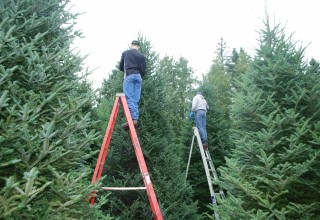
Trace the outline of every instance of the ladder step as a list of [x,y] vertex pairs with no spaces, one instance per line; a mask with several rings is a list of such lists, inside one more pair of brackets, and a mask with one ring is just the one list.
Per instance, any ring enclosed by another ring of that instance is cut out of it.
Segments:
[[146,190],[146,187],[102,187],[103,190],[121,190],[119,191],[124,190],[122,191],[129,190]]
[[216,175],[216,170],[214,169],[209,169],[209,171],[211,171],[215,173]]

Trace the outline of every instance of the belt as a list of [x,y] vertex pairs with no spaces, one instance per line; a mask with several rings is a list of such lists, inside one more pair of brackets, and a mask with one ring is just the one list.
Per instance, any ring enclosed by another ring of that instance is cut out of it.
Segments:
[[130,73],[126,73],[126,77],[127,76],[134,74],[140,74],[140,72],[132,72]]

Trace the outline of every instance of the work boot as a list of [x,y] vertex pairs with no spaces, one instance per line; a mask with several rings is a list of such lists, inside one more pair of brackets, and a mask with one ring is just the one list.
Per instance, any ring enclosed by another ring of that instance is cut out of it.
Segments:
[[204,143],[203,146],[204,150],[208,150],[208,143]]
[[[123,129],[128,130],[129,129],[129,125],[127,122],[121,125]],[[138,127],[137,120],[133,120],[133,123],[135,127]]]
[[126,130],[129,129],[129,125],[126,121],[126,123],[123,123],[121,126],[122,128]]

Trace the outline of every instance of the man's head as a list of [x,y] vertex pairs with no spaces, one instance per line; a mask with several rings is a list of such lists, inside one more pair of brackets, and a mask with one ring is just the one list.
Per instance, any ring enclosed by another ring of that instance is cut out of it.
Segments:
[[203,93],[199,91],[195,93],[197,94],[195,95],[203,95]]
[[131,44],[131,48],[135,49],[139,49],[140,47],[140,42],[136,40],[133,40]]

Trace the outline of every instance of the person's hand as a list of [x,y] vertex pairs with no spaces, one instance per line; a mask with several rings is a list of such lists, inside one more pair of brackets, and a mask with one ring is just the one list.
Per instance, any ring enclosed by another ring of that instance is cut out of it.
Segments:
[[193,121],[195,117],[195,112],[190,112],[189,119],[191,121]]

